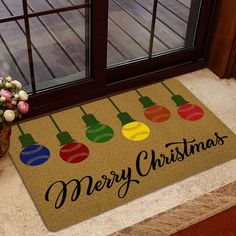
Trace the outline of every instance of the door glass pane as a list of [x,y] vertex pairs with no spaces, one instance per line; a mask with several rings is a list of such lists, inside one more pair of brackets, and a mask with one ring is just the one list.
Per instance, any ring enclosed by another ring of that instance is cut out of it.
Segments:
[[114,66],[132,62],[137,60],[150,58],[163,55],[178,50],[182,50],[193,46],[195,33],[197,26],[198,17],[201,4],[201,0],[117,0],[109,0],[108,39],[108,66]]
[[88,77],[85,72],[86,72],[87,54],[86,55],[85,18],[85,10],[78,9],[80,10],[74,10],[36,17],[30,18],[30,26],[33,56],[33,61],[37,90],[48,88],[74,81]]
[[12,76],[12,78],[17,80],[21,82],[27,92],[31,92],[31,81],[30,76],[29,63],[27,55],[27,48],[24,23],[23,21],[13,21],[15,22],[0,23],[0,76],[4,76],[8,75]]
[[23,13],[22,1],[16,0],[3,0],[5,1],[0,1],[0,19],[3,18],[8,18],[12,16],[16,16],[24,14]]
[[[4,75],[8,74],[21,81],[26,91],[35,93],[41,90],[63,85],[68,83],[90,78],[90,47],[89,43],[90,37],[90,22],[91,14],[90,12],[91,0],[29,0],[5,0],[0,2],[0,75]],[[24,12],[22,2],[28,5]],[[46,10],[52,10],[53,13],[48,12],[45,15]],[[18,18],[13,20],[11,16],[17,16]],[[73,9],[67,7],[73,7]]]
[[[31,11],[38,12],[46,11],[48,10],[61,8],[73,6],[84,4],[86,4],[89,2],[86,0],[42,0],[27,0],[28,10],[30,13]],[[17,0],[13,0],[15,1]]]

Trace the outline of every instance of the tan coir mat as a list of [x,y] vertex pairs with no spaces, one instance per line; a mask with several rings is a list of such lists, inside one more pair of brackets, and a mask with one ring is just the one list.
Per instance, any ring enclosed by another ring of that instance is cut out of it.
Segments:
[[163,83],[159,83],[97,101],[60,112],[14,126],[12,132],[10,154],[33,200],[49,230],[56,231],[89,218],[148,193],[231,159],[235,158],[236,148],[236,136],[179,82],[175,80],[169,80]]

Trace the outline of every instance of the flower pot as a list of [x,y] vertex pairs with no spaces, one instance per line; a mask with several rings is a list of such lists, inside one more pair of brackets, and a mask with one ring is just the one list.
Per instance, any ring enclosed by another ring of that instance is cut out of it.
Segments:
[[1,129],[0,130],[0,158],[4,156],[9,149],[10,143],[11,130],[11,126],[7,126]]

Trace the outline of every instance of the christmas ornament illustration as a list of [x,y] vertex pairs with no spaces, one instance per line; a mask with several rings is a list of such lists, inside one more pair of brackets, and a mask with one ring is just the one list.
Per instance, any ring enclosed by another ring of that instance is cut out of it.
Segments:
[[75,164],[83,161],[89,156],[89,150],[87,146],[74,140],[71,136],[67,131],[62,131],[59,127],[52,115],[49,115],[50,118],[52,122],[55,126],[58,132],[58,134],[56,135],[60,143],[61,148],[59,153],[61,158],[66,162]]
[[20,153],[20,158],[21,162],[28,166],[38,166],[43,164],[49,160],[50,156],[50,152],[48,148],[42,145],[37,143],[34,139],[31,134],[25,134],[23,130],[19,124],[17,126],[21,134],[19,137],[19,139],[22,145],[22,150]]
[[171,98],[176,104],[177,106],[177,111],[179,116],[184,119],[190,121],[196,121],[200,119],[204,116],[204,112],[201,107],[198,106],[194,104],[192,104],[185,100],[181,95],[177,95],[163,82],[161,82],[164,87],[173,95]]
[[84,110],[82,106],[80,106],[80,108],[84,115],[82,118],[83,119],[85,123],[87,128],[86,131],[86,135],[89,140],[96,143],[104,143],[110,140],[114,135],[113,129],[109,126],[98,121],[93,114],[87,114],[85,110]]
[[139,100],[143,106],[144,110],[144,114],[147,119],[153,122],[159,123],[157,122],[163,122],[167,120],[171,117],[171,113],[170,112],[166,107],[158,105],[151,100],[150,97],[142,95],[139,90],[136,89],[135,91],[137,92],[140,97]]
[[108,98],[109,100],[115,108],[119,113],[117,116],[120,121],[121,121],[122,127],[122,132],[124,137],[130,140],[135,141],[140,141],[144,140],[150,135],[150,131],[149,127],[145,124],[141,122],[136,121],[126,112],[121,112],[121,111],[116,105],[111,98]]

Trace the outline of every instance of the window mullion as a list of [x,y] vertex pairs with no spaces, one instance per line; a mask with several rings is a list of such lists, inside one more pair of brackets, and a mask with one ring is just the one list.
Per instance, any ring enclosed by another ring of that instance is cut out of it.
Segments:
[[32,47],[30,31],[29,20],[28,10],[27,6],[27,2],[26,0],[22,0],[23,10],[24,17],[24,21],[26,36],[27,45],[28,55],[29,65],[31,81],[31,85],[33,94],[36,94],[36,87],[35,76],[33,62]]
[[103,0],[105,1],[93,1],[91,9],[92,13],[91,26],[91,48],[92,50],[91,55],[92,73],[92,77],[94,81],[96,84],[96,88],[102,88],[106,85],[107,69],[106,67],[107,63],[107,51],[108,17],[108,0]]

